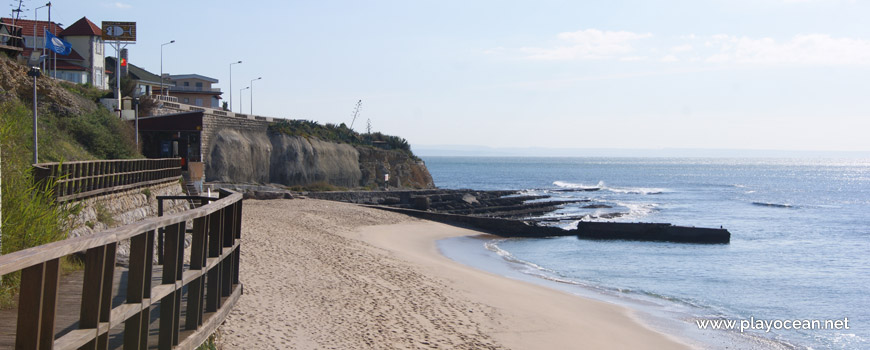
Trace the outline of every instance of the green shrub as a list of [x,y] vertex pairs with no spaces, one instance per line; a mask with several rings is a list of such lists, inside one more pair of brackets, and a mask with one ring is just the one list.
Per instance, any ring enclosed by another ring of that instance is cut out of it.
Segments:
[[98,108],[95,112],[79,116],[62,118],[58,119],[58,128],[65,131],[76,141],[83,146],[93,156],[99,159],[118,159],[137,158],[139,155],[136,149],[134,131],[123,121],[113,114],[102,108]]
[[116,222],[114,218],[109,211],[102,202],[96,202],[94,207],[96,214],[96,220],[110,227],[112,227]]
[[347,143],[353,145],[370,146],[375,142],[381,142],[385,143],[388,149],[397,150],[407,154],[415,160],[420,160],[412,153],[410,145],[406,139],[396,136],[387,135],[379,132],[363,134],[358,133],[347,127],[344,123],[337,125],[328,123],[323,125],[313,121],[305,120],[291,120],[281,120],[268,126],[270,131],[281,133],[292,136],[298,136],[307,138],[314,137],[326,141],[342,143]]

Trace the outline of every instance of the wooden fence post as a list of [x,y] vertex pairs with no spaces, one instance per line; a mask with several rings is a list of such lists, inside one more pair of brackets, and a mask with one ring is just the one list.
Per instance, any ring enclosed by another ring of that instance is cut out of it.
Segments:
[[51,349],[53,345],[56,306],[59,277],[59,259],[54,259],[44,263],[38,264],[22,270],[20,289],[19,306],[16,335],[16,349]]

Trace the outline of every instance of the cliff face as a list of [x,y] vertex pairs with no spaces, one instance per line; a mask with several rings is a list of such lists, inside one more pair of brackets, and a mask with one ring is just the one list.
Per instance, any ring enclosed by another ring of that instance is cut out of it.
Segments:
[[337,186],[349,188],[382,186],[385,172],[390,174],[390,185],[394,187],[417,188],[430,188],[434,186],[431,176],[423,163],[415,161],[403,153],[322,141],[314,138],[309,139],[277,133],[268,133],[225,128],[218,131],[210,141],[207,159],[206,178],[210,181],[265,184],[272,183],[293,186],[324,182]]
[[373,185],[382,186],[384,179],[384,174],[389,174],[389,184],[391,187],[424,189],[425,188],[434,188],[434,182],[424,162],[415,160],[411,158],[406,154],[402,152],[377,149],[366,147],[356,147],[359,154],[359,164],[362,175],[362,186],[369,186]]

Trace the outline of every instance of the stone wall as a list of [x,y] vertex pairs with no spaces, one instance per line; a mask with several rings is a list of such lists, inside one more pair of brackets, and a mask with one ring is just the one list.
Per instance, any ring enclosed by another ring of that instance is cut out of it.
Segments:
[[[90,235],[111,228],[122,226],[149,218],[157,216],[158,212],[156,196],[174,196],[185,195],[184,191],[180,182],[176,180],[171,180],[167,182],[132,189],[101,196],[90,197],[77,202],[80,207],[79,213],[73,219],[73,228],[70,233],[69,237],[76,237]],[[188,202],[183,200],[164,200],[164,215],[175,213],[189,209]],[[123,244],[118,247],[118,253],[121,258],[126,257],[128,253],[128,247]]]
[[205,113],[203,116],[203,130],[201,134],[201,144],[202,160],[209,159],[211,148],[210,146],[212,141],[221,130],[227,129],[247,131],[258,132],[265,135],[268,128],[269,122],[264,120],[252,119],[236,117],[221,116],[213,114]]

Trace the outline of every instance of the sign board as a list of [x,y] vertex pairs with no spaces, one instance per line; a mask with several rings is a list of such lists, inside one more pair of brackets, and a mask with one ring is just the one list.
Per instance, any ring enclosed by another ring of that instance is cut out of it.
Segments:
[[102,39],[106,41],[136,41],[136,22],[125,22],[103,21],[102,24]]

